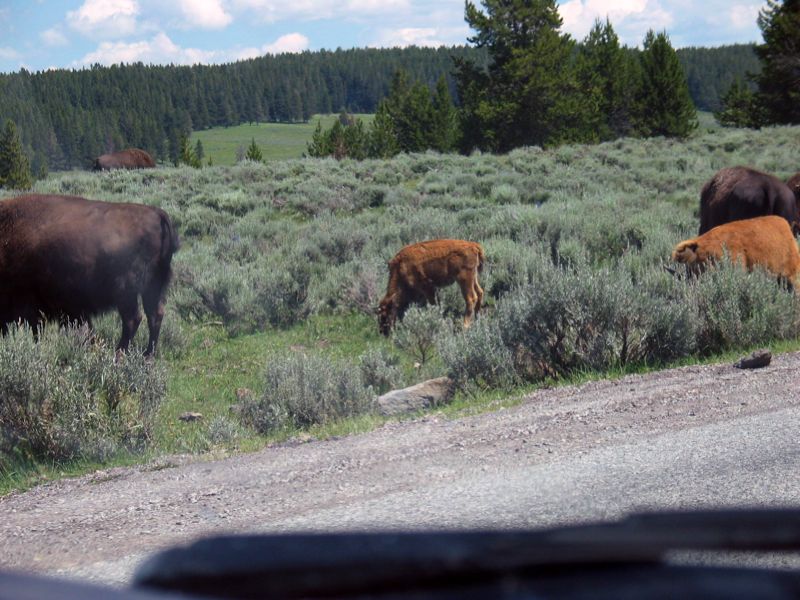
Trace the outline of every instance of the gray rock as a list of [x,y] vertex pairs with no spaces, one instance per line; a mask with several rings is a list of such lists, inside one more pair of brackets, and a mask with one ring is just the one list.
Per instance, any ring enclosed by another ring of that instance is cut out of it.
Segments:
[[452,394],[452,381],[446,377],[441,377],[423,382],[406,388],[391,391],[381,396],[376,399],[378,411],[382,414],[388,416],[416,412],[446,402]]
[[190,422],[204,419],[203,416],[200,412],[190,412],[188,411],[183,413],[178,417],[180,421],[186,422]]
[[734,364],[734,367],[742,369],[749,369],[762,368],[769,365],[771,361],[772,355],[770,350],[765,348],[766,349],[760,349],[755,351],[748,356],[742,358]]

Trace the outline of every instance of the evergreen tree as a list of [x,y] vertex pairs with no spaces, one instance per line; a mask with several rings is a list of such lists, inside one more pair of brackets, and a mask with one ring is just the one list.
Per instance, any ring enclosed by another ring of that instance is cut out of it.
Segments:
[[373,120],[368,134],[367,149],[368,156],[375,158],[389,158],[400,152],[392,119],[387,107],[387,102],[384,100],[379,103],[377,111]]
[[757,46],[755,50],[762,62],[762,69],[756,80],[758,84],[757,102],[763,111],[763,117],[767,123],[794,124],[800,123],[800,0],[767,0],[767,6],[759,12],[758,23],[763,35],[764,44]]
[[28,159],[23,150],[21,141],[15,123],[8,119],[0,136],[0,186],[12,189],[31,189],[33,182]]
[[180,148],[178,159],[178,164],[186,164],[197,169],[201,167],[201,161],[190,145],[188,137],[182,136],[179,144]]
[[194,152],[195,156],[197,157],[198,161],[202,161],[205,156],[204,148],[202,143],[200,139],[198,139],[195,145]]
[[645,136],[686,137],[698,126],[696,109],[689,94],[687,82],[683,69],[666,33],[656,33],[651,29],[645,36],[642,52],[640,56],[642,83],[640,100],[639,133]]
[[431,148],[443,153],[452,151],[455,147],[456,133],[456,113],[446,79],[443,74],[438,80],[432,101],[432,115]]
[[256,162],[263,162],[263,156],[261,151],[259,147],[255,141],[253,137],[250,146],[249,146],[245,155],[245,159]]
[[763,120],[759,115],[759,108],[756,103],[756,97],[754,93],[741,79],[736,79],[722,99],[722,109],[714,112],[715,119],[724,127],[758,127]]
[[633,129],[636,110],[635,99],[638,94],[638,81],[637,64],[631,52],[620,46],[618,37],[609,21],[602,22],[598,20],[579,48],[577,63],[577,75],[584,108],[582,116],[585,129],[584,139],[588,140],[605,141],[630,134]]
[[469,151],[473,146],[501,152],[523,145],[542,145],[574,139],[575,113],[581,108],[571,59],[574,45],[569,36],[559,33],[562,23],[555,0],[482,0],[484,12],[467,0],[464,17],[476,34],[468,40],[489,53],[490,63],[486,72],[475,64],[456,59],[458,89],[462,104],[462,150]]

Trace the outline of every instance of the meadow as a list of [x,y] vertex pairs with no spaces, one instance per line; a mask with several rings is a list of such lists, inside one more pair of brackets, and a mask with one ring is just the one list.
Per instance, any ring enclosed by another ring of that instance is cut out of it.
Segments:
[[[111,201],[134,201],[163,207],[181,234],[158,359],[150,365],[132,354],[117,366],[112,357],[120,323],[114,314],[98,320],[94,342],[82,331],[47,330],[37,344],[24,328],[0,340],[0,493],[32,485],[41,479],[178,453],[224,455],[297,436],[320,437],[363,431],[383,421],[370,410],[375,394],[435,376],[450,375],[457,384],[456,411],[482,410],[535,385],[709,359],[754,346],[793,347],[800,331],[800,303],[763,272],[747,273],[725,264],[696,280],[672,276],[664,269],[674,244],[697,233],[699,189],[718,168],[744,163],[786,178],[800,168],[800,127],[704,131],[687,140],[625,139],[598,145],[518,149],[506,155],[402,155],[390,160],[291,159],[194,169],[186,167],[130,172],[59,172],[36,184],[35,192],[70,194]],[[391,338],[379,336],[374,311],[386,288],[387,262],[404,244],[438,237],[471,239],[483,243],[489,261],[481,276],[487,306],[471,329],[459,325],[463,302],[455,287],[440,292],[440,306],[410,310]],[[202,413],[202,419],[186,423],[177,417],[187,411]]]
[[[306,123],[260,123],[244,124],[232,127],[218,127],[193,132],[190,138],[190,144],[194,147],[198,140],[202,143],[205,154],[204,165],[210,157],[213,165],[234,165],[237,161],[237,153],[244,153],[253,139],[261,150],[264,160],[278,160],[298,158],[302,157],[318,123],[325,129],[330,128],[339,115],[326,114],[324,115],[315,115]],[[370,114],[356,114],[367,126],[374,116]]]

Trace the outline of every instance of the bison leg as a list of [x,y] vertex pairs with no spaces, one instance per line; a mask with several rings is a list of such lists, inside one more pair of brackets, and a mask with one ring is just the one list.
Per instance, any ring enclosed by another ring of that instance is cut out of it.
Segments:
[[145,351],[145,356],[153,356],[160,334],[160,330],[165,312],[165,306],[164,295],[162,289],[153,289],[152,287],[145,292],[142,297],[144,310],[147,318],[149,333],[148,345]]
[[475,289],[475,274],[469,271],[464,271],[459,274],[457,280],[459,285],[466,305],[464,320],[464,328],[469,327],[475,314],[475,308],[479,300],[479,296]]
[[481,310],[484,293],[483,288],[479,284],[478,279],[476,274],[473,284],[473,291],[477,297],[475,305],[475,313],[477,314]]
[[134,337],[137,331],[142,318],[138,304],[138,298],[134,295],[132,301],[128,300],[118,306],[118,311],[121,319],[122,327],[122,331],[120,340],[117,346],[117,353],[126,352],[129,346],[130,342]]

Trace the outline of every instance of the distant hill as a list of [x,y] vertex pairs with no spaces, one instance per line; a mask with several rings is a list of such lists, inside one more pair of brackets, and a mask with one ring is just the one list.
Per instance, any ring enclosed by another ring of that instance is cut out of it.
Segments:
[[[180,135],[209,128],[259,122],[305,122],[312,114],[337,112],[343,108],[351,112],[373,113],[379,100],[386,95],[392,75],[401,66],[414,78],[433,85],[441,74],[447,75],[455,97],[454,83],[451,76],[453,56],[467,57],[485,65],[486,53],[466,46],[435,48],[353,49],[267,56],[225,65],[201,66],[147,66],[140,63],[71,71],[65,70],[0,74],[0,123],[9,117],[16,122],[35,171],[88,167],[92,158],[108,150],[131,146],[146,148],[163,162],[175,157]],[[677,51],[688,72],[690,91],[700,109],[714,110],[733,79],[757,68],[751,45],[714,48],[688,48]]]

